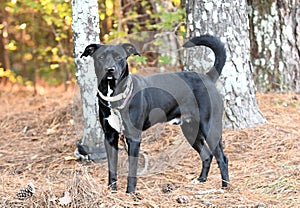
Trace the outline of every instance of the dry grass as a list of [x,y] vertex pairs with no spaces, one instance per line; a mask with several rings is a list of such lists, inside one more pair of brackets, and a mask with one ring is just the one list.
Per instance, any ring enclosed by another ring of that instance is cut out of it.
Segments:
[[[297,207],[300,201],[300,95],[258,94],[260,108],[268,121],[266,125],[240,130],[225,130],[223,136],[225,144],[225,151],[230,160],[230,167],[231,187],[227,190],[221,190],[221,181],[219,171],[214,161],[207,183],[195,185],[191,183],[192,179],[198,176],[201,165],[198,155],[184,143],[178,128],[166,125],[151,129],[145,135],[146,140],[142,145],[142,149],[148,156],[151,171],[138,178],[137,195],[129,195],[125,193],[126,183],[126,177],[125,170],[121,170],[118,184],[120,190],[114,193],[107,188],[107,173],[104,162],[100,164],[85,162],[78,162],[72,159],[78,134],[75,129],[76,119],[72,116],[73,92],[66,93],[55,90],[44,95],[32,96],[28,91],[3,93],[0,97],[1,108],[0,113],[0,207],[151,207]],[[35,185],[35,194],[27,200],[17,200],[16,192],[31,182]],[[162,186],[167,183],[174,184],[174,190],[170,193],[162,193]],[[179,203],[178,197],[182,201],[186,200],[186,204]],[[157,159],[164,154],[166,159]],[[121,151],[121,159],[126,158]],[[171,167],[166,164],[171,161]]]

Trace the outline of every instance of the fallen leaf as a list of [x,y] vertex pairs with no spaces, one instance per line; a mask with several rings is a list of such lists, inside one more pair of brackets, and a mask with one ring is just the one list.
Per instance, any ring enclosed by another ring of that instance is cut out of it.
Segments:
[[66,205],[70,204],[72,200],[71,201],[70,193],[66,191],[67,192],[65,192],[63,197],[59,199],[59,203],[57,204],[62,205]]
[[66,156],[64,159],[67,161],[73,160],[77,160],[77,158],[73,156]]

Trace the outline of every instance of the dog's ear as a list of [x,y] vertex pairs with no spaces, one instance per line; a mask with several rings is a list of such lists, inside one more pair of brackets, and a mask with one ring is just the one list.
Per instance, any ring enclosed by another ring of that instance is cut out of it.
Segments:
[[84,55],[86,57],[90,55],[91,56],[97,49],[101,47],[101,44],[91,44],[87,46],[84,51],[80,57],[81,59]]
[[121,47],[123,47],[127,54],[127,58],[126,56],[127,59],[131,54],[140,56],[140,53],[136,50],[135,46],[129,43],[125,43],[121,44]]

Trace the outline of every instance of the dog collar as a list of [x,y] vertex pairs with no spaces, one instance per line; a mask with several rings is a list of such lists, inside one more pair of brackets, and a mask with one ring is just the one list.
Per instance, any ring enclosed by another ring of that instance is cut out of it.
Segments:
[[124,92],[119,94],[115,96],[106,96],[102,94],[102,92],[97,89],[98,91],[99,96],[104,100],[108,102],[114,102],[119,101],[123,99],[125,99],[124,103],[118,108],[122,107],[123,108],[126,104],[127,103],[130,96],[132,92],[133,88],[132,80],[131,76],[128,76],[128,78],[126,88]]

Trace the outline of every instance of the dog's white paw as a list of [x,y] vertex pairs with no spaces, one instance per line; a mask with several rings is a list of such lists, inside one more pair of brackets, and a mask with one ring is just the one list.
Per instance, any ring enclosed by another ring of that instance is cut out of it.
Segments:
[[200,183],[201,182],[197,179],[199,178],[196,178],[192,180],[191,183],[192,184],[196,185]]

